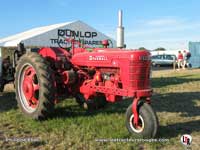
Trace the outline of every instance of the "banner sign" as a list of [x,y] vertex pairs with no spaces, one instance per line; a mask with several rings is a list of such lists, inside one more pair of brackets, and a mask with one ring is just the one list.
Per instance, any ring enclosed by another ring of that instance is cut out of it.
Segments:
[[98,36],[98,33],[97,32],[87,31],[79,31],[81,30],[76,31],[68,29],[58,29],[58,30],[57,34],[58,38],[50,39],[51,43],[51,44],[55,45],[59,45],[61,47],[67,47],[68,43],[69,44],[66,40],[68,38],[72,38],[81,43],[85,45],[92,46],[90,47],[101,45],[101,40],[97,40]]

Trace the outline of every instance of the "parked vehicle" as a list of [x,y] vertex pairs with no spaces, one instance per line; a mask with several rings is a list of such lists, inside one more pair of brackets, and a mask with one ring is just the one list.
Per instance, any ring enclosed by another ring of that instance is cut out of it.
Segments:
[[176,60],[176,56],[174,55],[167,54],[164,54],[160,55],[155,55],[151,57],[152,65],[155,66],[168,66],[173,65],[173,64]]

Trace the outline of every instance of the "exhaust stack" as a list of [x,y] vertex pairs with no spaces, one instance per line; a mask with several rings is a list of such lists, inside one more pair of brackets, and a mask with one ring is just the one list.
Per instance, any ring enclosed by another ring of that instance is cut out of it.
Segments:
[[124,28],[122,24],[122,10],[119,10],[118,15],[118,20],[117,35],[117,47],[120,48],[124,48]]

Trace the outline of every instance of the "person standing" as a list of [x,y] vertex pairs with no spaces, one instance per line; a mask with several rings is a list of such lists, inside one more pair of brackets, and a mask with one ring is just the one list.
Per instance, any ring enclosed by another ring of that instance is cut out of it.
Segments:
[[183,68],[184,70],[186,66],[187,68],[187,53],[185,49],[183,52]]
[[191,68],[191,64],[189,62],[191,55],[192,54],[188,51],[186,55],[186,66],[189,68]]
[[183,68],[183,55],[180,50],[179,52],[178,50],[178,63],[177,61],[178,65],[178,71],[182,66]]

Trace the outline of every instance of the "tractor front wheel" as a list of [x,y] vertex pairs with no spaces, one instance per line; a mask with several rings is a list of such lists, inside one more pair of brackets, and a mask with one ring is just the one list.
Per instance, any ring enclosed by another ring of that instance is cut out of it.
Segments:
[[150,105],[146,103],[139,103],[138,107],[139,115],[138,125],[136,126],[134,123],[134,115],[132,111],[132,105],[129,106],[126,113],[126,126],[128,130],[134,137],[139,138],[154,138],[156,134],[158,126],[158,122],[157,117],[155,113]]
[[15,88],[16,98],[19,106],[23,113],[24,114],[32,118],[40,120],[45,118],[53,111],[54,105],[55,94],[54,91],[54,84],[52,78],[52,71],[45,59],[38,54],[36,53],[30,52],[28,53],[23,55],[20,59],[16,68],[15,81]]

